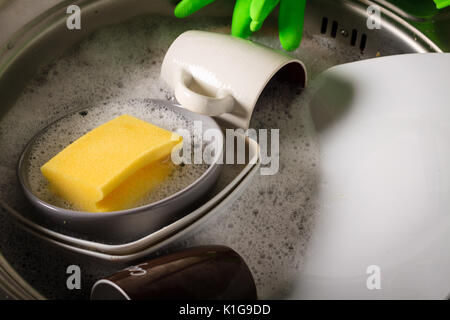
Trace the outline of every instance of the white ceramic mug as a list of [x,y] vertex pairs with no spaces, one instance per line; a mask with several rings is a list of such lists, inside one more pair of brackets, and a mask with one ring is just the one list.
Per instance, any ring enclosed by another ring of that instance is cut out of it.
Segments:
[[198,113],[211,116],[218,116],[222,124],[229,127],[248,129],[252,113],[260,94],[271,78],[277,74],[304,87],[306,83],[306,70],[302,62],[289,56],[284,53],[253,42],[228,35],[201,31],[187,31],[180,35],[172,44],[167,52],[162,65],[161,76],[174,91],[177,101],[185,108]]

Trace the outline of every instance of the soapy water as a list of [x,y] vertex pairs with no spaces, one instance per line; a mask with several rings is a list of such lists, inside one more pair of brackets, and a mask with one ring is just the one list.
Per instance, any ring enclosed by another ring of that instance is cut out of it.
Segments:
[[[165,53],[172,41],[183,31],[195,29],[229,33],[229,19],[208,18],[179,20],[154,16],[148,16],[134,19],[126,23],[109,27],[96,32],[49,65],[44,66],[13,107],[0,117],[0,198],[16,208],[28,208],[18,185],[15,173],[17,161],[25,145],[38,131],[65,115],[88,106],[104,104],[112,106],[134,99],[160,99],[173,100],[173,94],[159,78],[160,68]],[[289,289],[289,285],[300,272],[315,216],[320,210],[314,199],[318,182],[319,149],[312,121],[307,106],[310,92],[273,81],[266,89],[258,103],[251,124],[251,128],[280,128],[280,171],[274,176],[255,176],[241,197],[194,235],[173,245],[179,247],[206,244],[221,244],[229,246],[241,254],[253,273],[260,298],[282,298]],[[51,246],[17,229],[9,220],[6,211],[0,211],[0,249],[21,275],[45,295],[60,298],[86,298],[94,281],[117,270],[106,262],[81,258],[76,254]],[[310,80],[319,72],[333,65],[359,59],[358,53],[352,55],[343,48],[337,48],[333,39],[311,34],[305,30],[301,48],[290,54],[306,63]],[[82,290],[66,290],[66,267],[71,264],[80,265],[83,275]],[[276,28],[268,24],[253,39],[280,50]]]
[[184,242],[182,246],[190,246],[205,243],[225,244],[239,252],[243,256],[254,276],[258,290],[259,297],[264,298],[284,297],[288,292],[292,281],[299,273],[318,207],[315,198],[318,179],[319,150],[312,121],[308,109],[304,104],[308,98],[308,93],[286,84],[271,82],[266,88],[256,107],[251,123],[252,128],[280,128],[279,162],[280,166],[278,174],[265,176],[256,175],[242,196],[223,214],[219,216],[200,232]]
[[[156,102],[149,100],[138,100],[134,99],[122,101],[118,100],[112,103],[105,103],[99,106],[84,109],[66,116],[47,127],[37,138],[33,144],[28,157],[27,175],[32,193],[40,199],[55,206],[66,209],[77,210],[71,203],[54,194],[50,189],[47,181],[40,171],[41,166],[74,141],[95,128],[123,114],[127,114],[148,122],[165,129],[174,132],[181,128],[189,132],[192,139],[189,143],[196,145],[202,144],[193,120],[188,119],[182,115]],[[192,163],[185,165],[177,165],[169,177],[150,191],[132,207],[138,207],[150,204],[168,197],[184,189],[196,181],[208,168],[208,164],[196,164]]]

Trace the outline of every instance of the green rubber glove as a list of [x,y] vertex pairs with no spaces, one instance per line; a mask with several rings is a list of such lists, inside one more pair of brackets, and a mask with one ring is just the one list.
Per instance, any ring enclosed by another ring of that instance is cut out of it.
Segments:
[[440,9],[444,8],[448,6],[450,6],[450,0],[434,0],[435,3],[437,8]]
[[[267,17],[274,9],[280,3],[279,14],[279,35],[281,44],[283,48],[289,51],[294,50],[298,47],[302,39],[303,23],[306,0],[237,0],[234,9],[232,21],[232,34],[239,37],[246,38],[253,32],[258,31]],[[175,7],[175,17],[183,18],[193,13],[214,1],[215,0],[183,0]]]
[[[250,27],[251,19],[249,13],[251,2],[253,0],[237,0],[234,9],[232,23],[232,34],[237,37],[246,38],[252,34]],[[215,1],[216,0],[182,0],[176,7],[174,11],[175,16],[179,18],[184,18],[201,9],[206,6]]]
[[288,51],[295,50],[300,45],[302,37],[303,29],[306,0],[252,0],[250,14],[252,21],[250,27],[252,31],[256,31],[260,29],[264,21],[270,13],[276,7],[278,3],[280,4],[278,21],[280,42],[283,48]]

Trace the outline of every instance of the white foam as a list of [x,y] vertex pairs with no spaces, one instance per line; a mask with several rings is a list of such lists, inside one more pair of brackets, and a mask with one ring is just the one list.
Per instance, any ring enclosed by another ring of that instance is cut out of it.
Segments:
[[[265,91],[259,102],[252,121],[252,128],[280,128],[280,172],[274,176],[255,176],[248,188],[238,200],[196,234],[178,245],[182,246],[202,244],[225,244],[238,251],[250,267],[257,283],[258,294],[262,298],[278,297],[300,270],[317,209],[314,196],[318,178],[318,146],[307,106],[309,90],[305,90],[298,95],[295,89],[275,83]],[[109,27],[95,33],[71,51],[42,71],[32,84],[30,84],[12,109],[0,119],[0,165],[12,171],[24,146],[38,131],[53,121],[71,112],[99,104],[115,105],[117,99],[124,101],[149,98],[172,100],[172,93],[159,78],[160,67],[164,54],[175,37],[184,31],[194,29],[229,32],[229,19],[189,19],[177,20],[151,16],[139,18],[121,25]],[[335,64],[359,59],[359,53],[349,54],[346,48],[336,48],[334,41],[305,32],[301,48],[290,54],[302,60],[308,68],[310,80],[319,72]],[[98,267],[98,263],[87,263],[73,256],[61,266],[43,264],[41,270],[64,275],[64,266],[73,263],[81,265],[86,276],[97,278],[106,269]],[[39,281],[41,275],[33,280],[43,291],[54,295],[71,297],[79,293],[67,292],[61,282]],[[275,48],[280,48],[276,27],[265,26],[253,39]],[[18,184],[13,174],[0,180],[6,190]],[[31,242],[20,246],[30,251],[43,249]],[[22,250],[16,250],[17,268],[23,259]],[[53,249],[46,248],[46,255],[53,255]],[[89,285],[85,285],[84,295],[88,295]],[[6,198],[7,192],[0,196]]]

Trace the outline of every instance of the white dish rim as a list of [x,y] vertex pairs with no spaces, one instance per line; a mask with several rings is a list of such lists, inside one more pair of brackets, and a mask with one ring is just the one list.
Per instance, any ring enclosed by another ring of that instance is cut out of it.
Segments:
[[[54,231],[44,227],[28,219],[2,201],[0,199],[0,205],[13,216],[18,223],[28,231],[33,231],[33,233],[42,235],[46,239],[50,241],[55,241],[63,245],[74,246],[80,249],[117,256],[124,256],[139,252],[144,249],[169,237],[191,223],[204,215],[209,211],[214,209],[214,206],[221,202],[232,192],[233,188],[240,184],[244,180],[248,173],[258,167],[260,162],[259,151],[259,146],[257,142],[245,136],[246,143],[249,147],[249,160],[241,172],[221,191],[200,207],[178,220],[152,233],[141,238],[127,243],[119,244],[108,244],[87,240],[81,239]],[[237,135],[243,135],[238,132]]]

